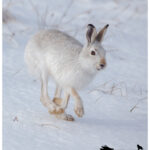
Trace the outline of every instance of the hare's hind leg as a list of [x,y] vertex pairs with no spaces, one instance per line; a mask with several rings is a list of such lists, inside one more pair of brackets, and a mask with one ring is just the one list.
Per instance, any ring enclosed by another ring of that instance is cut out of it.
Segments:
[[64,109],[62,107],[58,106],[52,101],[50,99],[48,95],[48,76],[47,75],[43,73],[41,76],[41,98],[40,99],[43,105],[48,108],[49,112],[51,112],[53,114],[60,114],[64,112]]
[[53,99],[53,102],[58,105],[61,105],[62,101],[61,96],[62,89],[58,86],[56,88],[55,95]]
[[56,88],[55,94],[55,98],[59,98],[61,96],[62,88],[58,86]]
[[[66,90],[64,90],[64,98],[63,99],[59,98],[61,97],[61,90],[62,92],[61,88],[57,87],[56,89],[55,96],[53,100],[53,102],[57,104],[59,106],[60,106],[65,110],[67,107],[70,96],[68,91]],[[71,115],[67,114],[65,112],[62,114],[58,114],[55,116],[59,119],[61,119],[69,121],[74,121],[74,119]]]
[[62,107],[64,109],[66,109],[68,105],[68,103],[70,96],[69,91],[65,89],[64,92],[64,97],[62,100],[61,95],[62,90],[58,85],[56,88],[55,95],[53,101],[54,102],[58,105]]

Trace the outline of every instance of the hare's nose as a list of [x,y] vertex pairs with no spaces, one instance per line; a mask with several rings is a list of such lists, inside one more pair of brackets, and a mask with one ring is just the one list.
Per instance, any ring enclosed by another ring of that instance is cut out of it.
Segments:
[[103,68],[105,67],[105,64],[100,64],[100,67]]
[[100,61],[100,66],[102,70],[106,65],[106,61],[105,58],[102,58]]

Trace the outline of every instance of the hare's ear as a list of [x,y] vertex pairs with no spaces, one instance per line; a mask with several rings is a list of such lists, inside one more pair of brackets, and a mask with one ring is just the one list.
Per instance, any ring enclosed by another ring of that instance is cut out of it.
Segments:
[[96,40],[100,42],[102,41],[104,36],[106,32],[108,27],[109,27],[109,24],[108,24],[104,26],[99,32],[96,37]]
[[87,31],[86,36],[88,43],[88,44],[94,41],[95,38],[97,34],[95,26],[91,24],[88,24],[87,27]]

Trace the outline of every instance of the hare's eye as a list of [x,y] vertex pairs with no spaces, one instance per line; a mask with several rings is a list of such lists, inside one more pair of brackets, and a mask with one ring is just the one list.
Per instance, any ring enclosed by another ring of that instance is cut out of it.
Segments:
[[91,51],[91,55],[95,55],[96,54],[95,51]]

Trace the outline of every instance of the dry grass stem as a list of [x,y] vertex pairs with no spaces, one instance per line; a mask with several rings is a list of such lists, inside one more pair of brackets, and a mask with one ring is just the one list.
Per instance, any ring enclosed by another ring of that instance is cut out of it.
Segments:
[[61,129],[57,126],[49,123],[44,123],[39,125],[43,127],[45,126],[49,126],[54,127],[58,129]]
[[148,98],[146,97],[142,97],[144,98],[139,99],[137,103],[130,109],[130,112],[134,112],[132,111],[135,110],[135,107],[136,109],[139,104],[140,103],[144,100]]

